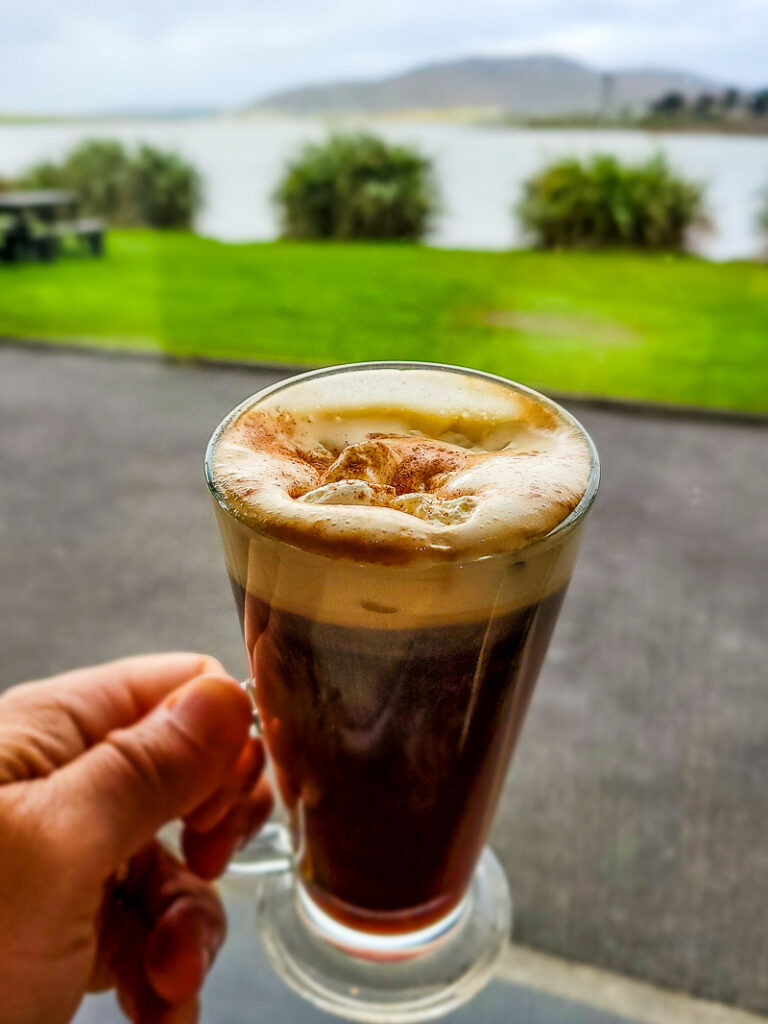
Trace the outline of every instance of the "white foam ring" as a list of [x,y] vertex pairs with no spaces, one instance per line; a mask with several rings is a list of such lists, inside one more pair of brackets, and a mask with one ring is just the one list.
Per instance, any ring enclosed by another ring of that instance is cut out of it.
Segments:
[[245,408],[220,436],[213,457],[214,481],[230,509],[260,532],[316,553],[378,563],[472,558],[519,549],[549,533],[571,513],[585,492],[590,472],[590,452],[584,435],[551,406],[493,380],[436,369],[369,368],[307,379],[268,395]]

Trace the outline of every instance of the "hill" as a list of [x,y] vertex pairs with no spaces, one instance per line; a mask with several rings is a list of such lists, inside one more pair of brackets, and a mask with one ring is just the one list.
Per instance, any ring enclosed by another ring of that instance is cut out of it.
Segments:
[[664,93],[675,91],[690,96],[706,90],[719,91],[721,85],[689,73],[663,69],[637,69],[601,72],[576,61],[556,56],[541,55],[520,57],[472,58],[426,65],[386,78],[307,85],[269,95],[250,105],[247,109],[297,115],[362,113],[377,114],[425,110],[444,111],[463,108],[488,110],[524,116],[550,116],[618,111],[627,108],[637,111]]

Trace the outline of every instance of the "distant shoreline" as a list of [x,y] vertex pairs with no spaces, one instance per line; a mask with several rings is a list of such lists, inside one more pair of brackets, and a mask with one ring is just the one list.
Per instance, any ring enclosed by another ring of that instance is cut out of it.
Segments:
[[577,130],[632,131],[657,134],[711,134],[738,136],[768,136],[768,119],[758,119],[738,122],[694,120],[666,121],[649,117],[632,120],[583,117],[564,118],[560,117],[519,119],[512,117],[484,123],[513,128],[524,128],[532,130],[565,129]]
[[201,114],[156,113],[81,115],[28,115],[0,114],[0,127],[87,125],[126,125],[138,123],[201,122],[265,120],[315,122],[342,128],[372,124],[401,123],[443,124],[475,128],[496,128],[533,131],[565,130],[580,131],[615,131],[657,134],[721,135],[735,137],[768,137],[768,120],[764,119],[747,122],[693,122],[665,123],[652,120],[630,120],[599,118],[588,116],[534,118],[509,115],[490,116],[486,113],[466,110],[424,110],[383,112],[374,114],[362,112],[341,114],[287,115],[263,109],[259,110],[210,112]]

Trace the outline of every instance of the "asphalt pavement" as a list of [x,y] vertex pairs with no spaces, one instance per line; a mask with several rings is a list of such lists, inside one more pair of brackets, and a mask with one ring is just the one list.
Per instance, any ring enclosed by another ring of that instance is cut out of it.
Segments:
[[[205,986],[201,1016],[204,1024],[329,1024],[338,1019],[304,1001],[284,985],[271,970],[258,946],[253,921],[253,903],[247,899],[237,898],[230,890],[226,901],[230,930],[230,935]],[[446,1024],[641,1024],[627,1017],[517,984],[495,979],[466,1006],[445,1017]],[[87,997],[73,1024],[126,1024],[112,994]]]
[[[604,476],[573,583],[541,677],[494,828],[493,844],[510,877],[516,906],[515,940],[549,952],[755,1011],[768,1013],[768,710],[766,679],[765,581],[768,577],[768,431],[764,424],[615,410],[568,402],[592,433],[602,454]],[[234,404],[281,374],[274,371],[206,366],[7,345],[0,352],[0,687],[81,664],[152,649],[193,648],[213,652],[237,673],[244,671],[244,654],[202,475],[202,452],[212,428]],[[555,1023],[528,1010],[519,1020]]]

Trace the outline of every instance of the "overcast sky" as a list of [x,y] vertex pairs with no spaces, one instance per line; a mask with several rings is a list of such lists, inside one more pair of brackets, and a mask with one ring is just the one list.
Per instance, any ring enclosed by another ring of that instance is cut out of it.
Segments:
[[578,58],[601,68],[650,66],[689,70],[743,86],[768,85],[768,0],[386,0],[380,4],[367,0],[61,0],[0,0],[0,111],[68,111],[187,105],[236,106],[274,90],[302,83],[389,73],[423,62],[473,54],[556,53]]

